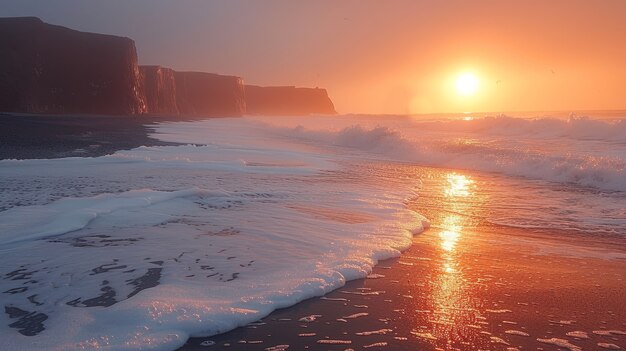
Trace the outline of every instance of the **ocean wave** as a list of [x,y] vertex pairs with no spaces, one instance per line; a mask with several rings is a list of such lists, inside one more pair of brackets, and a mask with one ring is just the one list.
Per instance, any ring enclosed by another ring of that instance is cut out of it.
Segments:
[[[626,191],[626,162],[623,157],[626,145],[615,145],[616,140],[626,140],[626,122],[608,122],[574,118],[566,121],[550,120],[525,120],[507,117],[498,117],[467,121],[445,121],[416,123],[404,128],[389,126],[367,127],[357,124],[338,129],[318,130],[301,126],[293,128],[276,127],[276,133],[322,144],[358,150],[391,160],[417,163],[422,165],[492,172],[613,191]],[[583,141],[582,138],[591,139],[600,138],[600,141]]]

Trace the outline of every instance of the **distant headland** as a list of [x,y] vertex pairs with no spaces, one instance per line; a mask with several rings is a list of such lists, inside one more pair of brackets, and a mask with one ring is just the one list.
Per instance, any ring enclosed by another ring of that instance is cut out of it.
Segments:
[[245,85],[241,77],[201,72],[181,72],[158,66],[139,66],[134,40],[129,38],[93,33],[81,32],[60,26],[48,24],[35,17],[0,18],[0,112],[59,114],[141,115],[196,116],[291,115],[324,114],[336,114],[334,106],[325,89],[317,88],[301,88],[293,86],[269,87]]

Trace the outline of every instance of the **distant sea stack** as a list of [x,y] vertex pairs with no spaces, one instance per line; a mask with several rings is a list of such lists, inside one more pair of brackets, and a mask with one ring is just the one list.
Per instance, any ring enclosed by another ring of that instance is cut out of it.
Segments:
[[146,105],[140,83],[135,45],[132,39],[108,35],[80,32],[63,27],[47,24],[33,17],[0,18],[0,110],[5,112],[114,114],[125,115],[146,113]]
[[293,86],[283,86],[265,87],[250,85],[245,85],[246,97],[247,114],[256,115],[297,115],[320,114],[336,114],[334,106],[325,89],[317,88],[300,88]]
[[147,106],[147,112],[151,114],[160,115],[178,115],[179,111],[177,103],[177,90],[176,85],[175,72],[171,69],[158,66],[139,66],[143,89]]
[[227,116],[241,116],[245,114],[246,108],[245,92],[243,81],[240,77],[220,75],[216,74],[200,72],[175,72],[176,88],[176,99],[181,116],[182,115]]

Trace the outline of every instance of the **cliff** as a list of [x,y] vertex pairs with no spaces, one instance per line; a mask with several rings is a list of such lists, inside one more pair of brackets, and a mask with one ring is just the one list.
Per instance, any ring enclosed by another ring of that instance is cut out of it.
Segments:
[[140,66],[139,69],[147,107],[147,112],[151,114],[168,115],[177,115],[179,112],[176,99],[176,87],[175,72],[171,69],[158,66]]
[[178,72],[158,66],[138,66],[135,45],[131,39],[109,35],[82,32],[59,26],[47,24],[34,17],[0,18],[0,112],[63,114],[133,115],[147,113],[161,115],[220,116],[240,116],[246,114],[283,115],[336,114],[335,109],[325,89],[313,88],[244,86],[240,77],[198,72]]
[[132,39],[107,35],[81,32],[58,26],[47,24],[34,17],[0,18],[0,111],[11,112],[52,113],[129,114],[146,113],[146,107],[140,81],[135,45]]
[[298,88],[293,86],[265,87],[245,85],[247,114],[258,115],[298,115],[321,114],[336,114],[334,106],[325,89],[317,88]]
[[176,100],[180,114],[185,115],[218,116],[240,116],[244,114],[246,109],[245,92],[242,79],[238,77],[199,72],[175,72],[176,88]]

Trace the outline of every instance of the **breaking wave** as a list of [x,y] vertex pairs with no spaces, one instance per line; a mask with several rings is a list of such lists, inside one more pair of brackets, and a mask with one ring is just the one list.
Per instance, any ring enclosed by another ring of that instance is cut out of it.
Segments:
[[470,120],[411,122],[393,120],[385,121],[385,125],[370,126],[355,124],[336,129],[321,130],[302,125],[289,129],[280,129],[278,133],[293,136],[307,141],[368,152],[376,156],[391,160],[410,162],[431,166],[492,172],[535,179],[572,184],[612,191],[626,191],[626,121],[620,120],[611,122],[584,118],[571,118],[567,120],[545,119],[530,120],[501,116]]

